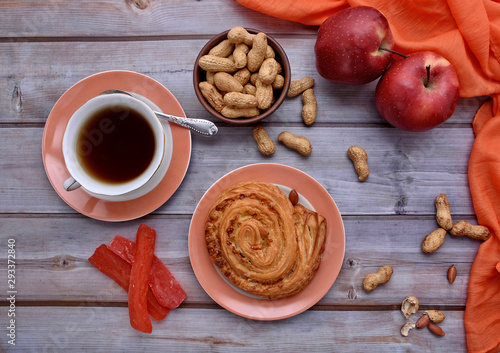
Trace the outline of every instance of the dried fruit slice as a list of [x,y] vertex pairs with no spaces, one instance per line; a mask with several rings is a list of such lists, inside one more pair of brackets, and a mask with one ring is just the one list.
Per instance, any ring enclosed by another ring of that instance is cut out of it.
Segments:
[[[161,305],[171,309],[178,307],[186,297],[186,293],[165,265],[154,255],[151,271],[149,284],[153,293],[158,301]],[[136,245],[133,241],[117,235],[113,239],[108,245],[108,248],[127,262],[131,263],[134,257]]]
[[[108,248],[105,244],[103,244],[97,248],[92,256],[88,260],[91,264],[104,274],[113,280],[125,290],[128,292],[130,280],[131,265],[110,250]],[[169,309],[161,306],[153,294],[151,290],[148,290],[147,299],[147,304],[148,312],[157,322],[162,320],[169,314]]]
[[149,286],[149,280],[154,254],[154,249],[156,237],[155,230],[145,225],[141,224],[138,230],[136,238],[136,248],[133,259],[131,269],[129,291],[129,313],[131,326],[135,329],[141,332],[148,333],[152,333],[152,325],[147,310],[147,294]]

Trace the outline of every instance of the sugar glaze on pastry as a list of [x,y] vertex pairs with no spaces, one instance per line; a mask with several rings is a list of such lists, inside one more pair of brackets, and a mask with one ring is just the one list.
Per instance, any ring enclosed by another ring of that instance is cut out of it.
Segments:
[[257,181],[250,181],[237,184],[223,190],[209,211],[205,226],[205,238],[210,258],[224,276],[234,284],[245,291],[265,298],[276,299],[292,295],[303,289],[314,277],[319,267],[326,240],[326,221],[324,217],[300,204],[293,206],[286,194],[273,184]]

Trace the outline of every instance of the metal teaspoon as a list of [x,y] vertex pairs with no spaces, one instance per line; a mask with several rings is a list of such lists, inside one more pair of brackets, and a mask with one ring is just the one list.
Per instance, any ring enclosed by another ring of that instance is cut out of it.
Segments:
[[[217,134],[218,130],[217,126],[212,122],[208,120],[202,119],[196,119],[180,117],[166,114],[160,112],[154,111],[154,112],[159,118],[163,118],[169,121],[191,130],[205,136],[213,136]],[[111,90],[106,90],[98,95],[118,93],[125,94],[131,96],[135,98],[131,93],[125,91],[113,89]]]

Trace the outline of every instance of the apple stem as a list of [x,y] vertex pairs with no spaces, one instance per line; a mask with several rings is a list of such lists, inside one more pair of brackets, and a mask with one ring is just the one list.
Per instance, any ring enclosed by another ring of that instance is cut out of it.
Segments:
[[398,55],[404,58],[407,58],[408,56],[403,54],[390,49],[385,48],[381,47],[380,46],[379,50],[382,50],[393,53],[394,54]]
[[426,67],[427,75],[425,83],[424,81],[424,86],[427,87],[428,87],[428,86],[430,79],[430,65],[427,65]]

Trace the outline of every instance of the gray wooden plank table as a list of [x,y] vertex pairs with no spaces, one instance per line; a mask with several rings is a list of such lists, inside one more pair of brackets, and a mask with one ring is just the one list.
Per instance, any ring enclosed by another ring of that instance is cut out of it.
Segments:
[[[436,254],[424,255],[420,249],[422,238],[436,228],[434,200],[439,193],[447,193],[454,218],[476,221],[469,191],[467,173],[468,159],[474,139],[471,124],[475,112],[485,98],[461,98],[453,117],[443,125],[426,133],[410,133],[390,127],[377,113],[373,98],[376,82],[361,86],[332,85],[316,73],[313,51],[317,28],[277,19],[247,9],[230,0],[187,1],[105,0],[98,2],[12,0],[0,2],[0,245],[2,261],[0,287],[0,348],[15,352],[49,352],[58,351],[95,352],[209,351],[220,352],[275,351],[410,352],[467,351],[463,321],[469,272],[479,244],[469,239],[448,239]],[[263,162],[284,164],[306,172],[324,186],[339,207],[345,227],[346,247],[341,273],[327,294],[308,311],[284,320],[265,322],[245,319],[222,308],[207,295],[195,277],[188,255],[188,234],[191,217],[204,192],[223,175],[244,165]],[[210,139],[192,135],[192,154],[187,174],[175,194],[156,211],[137,220],[115,223],[99,221],[80,215],[59,198],[45,174],[41,153],[44,124],[55,102],[69,87],[87,76],[106,70],[130,70],[150,76],[168,88],[176,97],[188,116],[209,119],[219,125],[219,135]],[[274,138],[284,129],[311,139],[314,152],[306,158],[278,143],[275,155],[267,158],[258,152],[250,127],[238,127],[218,122],[203,109],[194,93],[192,82],[193,63],[200,49],[213,35],[235,26],[256,28],[274,36],[289,54],[293,80],[309,75],[316,79],[315,91],[318,101],[318,120],[310,128],[301,123],[301,99],[287,99],[277,112],[263,123]],[[155,323],[152,335],[135,332],[128,323],[127,294],[86,261],[96,248],[118,234],[133,239],[139,223],[146,223],[158,230],[156,252],[181,283],[189,297],[161,323]],[[441,325],[447,335],[439,339],[426,330],[412,331],[409,337],[402,337],[399,330],[406,320],[400,312],[401,301],[410,294],[419,297],[422,309],[440,309],[447,317]],[[9,238],[16,241],[15,347],[8,343],[11,303],[8,298],[7,265]],[[357,143],[368,151],[371,174],[368,180],[360,184],[346,152],[348,147]],[[388,263],[395,268],[391,282],[368,294],[362,287],[363,276]],[[459,273],[454,285],[448,283],[445,271],[454,263]]]

